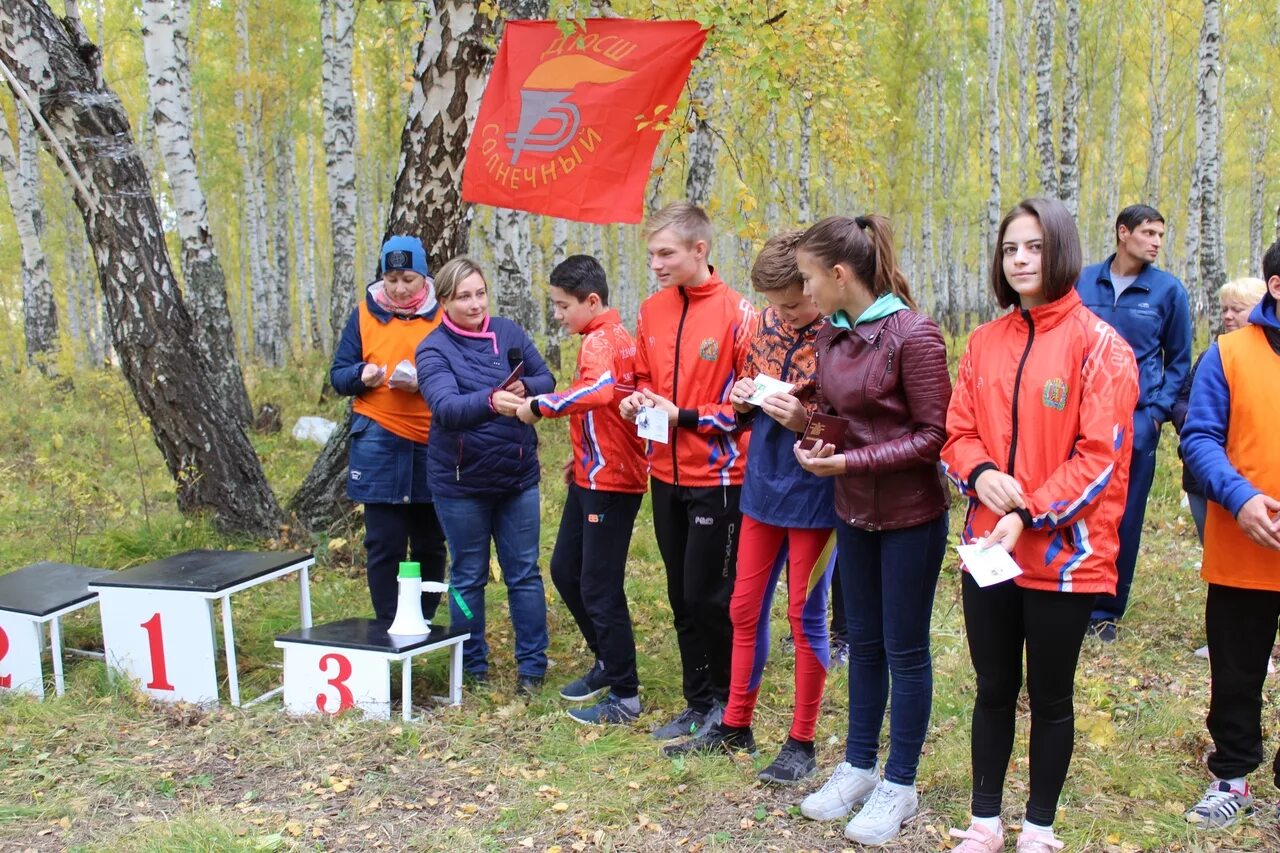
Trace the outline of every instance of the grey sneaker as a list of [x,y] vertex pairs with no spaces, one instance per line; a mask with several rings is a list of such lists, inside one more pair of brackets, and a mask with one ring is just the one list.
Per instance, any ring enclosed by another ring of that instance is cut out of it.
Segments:
[[585,701],[595,698],[608,690],[609,686],[605,679],[605,671],[603,663],[598,659],[586,673],[563,687],[560,691],[561,698],[571,701]]
[[849,648],[847,643],[837,639],[832,641],[830,649],[830,667],[834,669],[838,667],[847,666],[849,661]]
[[661,741],[668,741],[681,737],[695,735],[705,725],[706,715],[686,706],[676,717],[652,731],[652,738]]
[[879,764],[870,769],[855,768],[846,761],[837,766],[829,779],[819,790],[807,796],[801,803],[801,813],[807,818],[814,820],[830,820],[848,816],[854,807],[865,802],[876,788],[879,781]]
[[913,787],[894,785],[881,781],[876,787],[860,811],[850,820],[845,829],[845,837],[862,845],[873,846],[882,845],[899,834],[903,824],[915,817],[919,810],[918,795]]
[[583,708],[576,708],[566,711],[567,715],[576,722],[586,725],[627,724],[637,720],[640,711],[632,710],[623,704],[623,700],[610,693],[594,704]]
[[772,763],[757,775],[762,782],[782,784],[793,784],[816,773],[816,760],[812,745],[807,746],[789,737],[778,755]]
[[1232,788],[1227,781],[1215,780],[1208,788],[1200,801],[1187,812],[1185,816],[1188,822],[1203,828],[1221,828],[1231,825],[1240,815],[1250,813],[1253,808],[1254,798],[1246,783],[1245,790],[1241,791]]

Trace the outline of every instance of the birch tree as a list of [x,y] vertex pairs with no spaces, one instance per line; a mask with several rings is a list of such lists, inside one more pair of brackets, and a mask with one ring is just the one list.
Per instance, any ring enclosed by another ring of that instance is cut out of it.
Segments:
[[1196,119],[1196,142],[1199,162],[1200,222],[1200,292],[1198,301],[1201,309],[1212,313],[1214,330],[1220,327],[1220,314],[1216,292],[1226,281],[1226,269],[1222,238],[1220,195],[1222,168],[1221,146],[1222,120],[1219,104],[1222,69],[1221,65],[1222,13],[1221,0],[1203,0],[1203,20],[1200,35]]
[[999,83],[1004,37],[1004,13],[1003,0],[988,0],[987,73],[985,92],[987,111],[989,195],[987,201],[985,238],[984,243],[989,249],[993,246],[1002,216],[1001,191],[1001,171],[1000,120],[1001,108]]
[[1058,195],[1057,166],[1054,148],[1053,117],[1054,96],[1053,85],[1053,50],[1056,20],[1055,0],[1035,0],[1034,13],[1037,49],[1036,68],[1037,151],[1039,160],[1039,180],[1042,195],[1051,197]]
[[708,69],[703,68],[690,98],[690,106],[693,113],[692,130],[687,141],[686,197],[689,202],[705,208],[711,197],[715,174],[716,142],[707,118],[711,106],[713,94],[713,83]]
[[355,15],[354,0],[320,0],[323,55],[322,74],[322,101],[324,117],[324,141],[332,249],[332,279],[330,292],[328,328],[330,341],[336,341],[355,303],[356,289],[355,261],[357,233],[356,224],[355,149],[357,132],[352,84],[352,67]]
[[1065,31],[1066,43],[1064,51],[1065,67],[1061,130],[1060,173],[1059,195],[1073,218],[1078,215],[1080,190],[1079,159],[1079,117],[1080,85],[1078,64],[1080,25],[1080,0],[1064,0],[1066,9]]
[[125,378],[141,408],[176,486],[178,505],[183,512],[212,511],[215,523],[225,531],[258,536],[277,536],[282,517],[251,444],[220,398],[212,393],[212,369],[201,350],[192,345],[193,325],[175,280],[151,187],[121,102],[102,80],[97,51],[81,27],[64,26],[44,0],[8,0],[0,6],[0,59],[13,75],[10,85],[29,108],[37,108],[46,133],[44,142],[57,155],[60,167],[77,190],[76,199],[95,258],[110,320],[111,332]]
[[26,362],[46,373],[55,371],[54,361],[58,348],[58,320],[48,266],[41,242],[44,228],[35,124],[26,106],[15,98],[17,126],[17,146],[10,133],[8,119],[4,110],[0,110],[0,171],[3,175],[16,225],[21,251],[22,304]]
[[1149,122],[1149,141],[1146,176],[1143,189],[1143,197],[1149,204],[1159,198],[1161,187],[1161,175],[1165,144],[1166,120],[1165,115],[1166,93],[1169,71],[1169,48],[1167,24],[1164,15],[1159,13],[1161,7],[1156,5],[1157,13],[1151,16],[1152,31],[1149,55],[1147,88],[1150,117]]
[[188,47],[190,0],[144,0],[141,4],[143,48],[148,80],[153,125],[163,159],[173,201],[181,246],[181,265],[186,286],[185,301],[192,314],[197,345],[204,349],[215,368],[216,392],[226,400],[228,411],[242,425],[248,425],[252,414],[235,347],[235,339],[227,301],[225,275],[213,241],[206,200],[199,179],[192,137],[191,79]]

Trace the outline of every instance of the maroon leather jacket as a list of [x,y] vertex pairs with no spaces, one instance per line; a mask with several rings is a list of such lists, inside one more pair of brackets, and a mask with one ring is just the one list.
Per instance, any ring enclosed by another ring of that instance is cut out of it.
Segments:
[[939,453],[946,439],[945,423],[951,392],[944,340],[935,322],[921,313],[906,309],[848,330],[826,323],[817,335],[818,410],[850,419],[845,435],[846,474],[835,479],[836,515],[851,526],[872,531],[900,529],[931,521],[946,511],[951,499],[939,472]]

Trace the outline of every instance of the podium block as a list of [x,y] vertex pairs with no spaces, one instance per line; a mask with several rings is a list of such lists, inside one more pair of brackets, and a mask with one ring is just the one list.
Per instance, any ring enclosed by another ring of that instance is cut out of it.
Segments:
[[461,702],[462,644],[470,635],[433,626],[426,637],[397,637],[386,634],[390,623],[357,618],[307,628],[278,636],[275,644],[284,652],[284,707],[291,714],[335,714],[355,708],[371,719],[389,719],[391,715],[390,666],[393,661],[401,662],[402,720],[412,719],[411,681],[412,659],[418,655],[441,649],[450,650],[448,703],[455,706]]
[[[126,675],[151,697],[163,701],[184,701],[203,705],[216,704],[221,696],[216,671],[216,639],[211,607],[220,602],[229,698],[233,705],[242,705],[238,680],[231,595],[294,572],[300,579],[300,615],[303,626],[311,626],[309,572],[315,558],[303,552],[245,552],[194,550],[113,574],[90,585],[100,597],[105,649],[109,670]],[[280,692],[279,687],[245,704],[254,704]]]
[[48,624],[52,666],[57,696],[64,693],[64,685],[60,618],[64,615],[97,603],[97,594],[89,589],[89,582],[114,574],[107,570],[45,561],[27,566],[0,577],[0,691],[9,690],[26,692],[44,698],[44,678],[42,658],[43,625]]

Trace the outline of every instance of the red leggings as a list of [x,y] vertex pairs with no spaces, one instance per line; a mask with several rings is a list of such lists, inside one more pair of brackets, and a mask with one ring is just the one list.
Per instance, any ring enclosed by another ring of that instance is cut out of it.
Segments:
[[790,736],[799,741],[813,741],[830,655],[827,625],[828,591],[835,561],[835,539],[830,529],[779,528],[744,515],[739,540],[737,573],[729,611],[733,629],[730,697],[723,719],[725,725],[739,727],[750,726],[769,650],[769,615],[776,586],[784,566],[790,563],[788,574],[788,615],[795,646],[795,704]]

